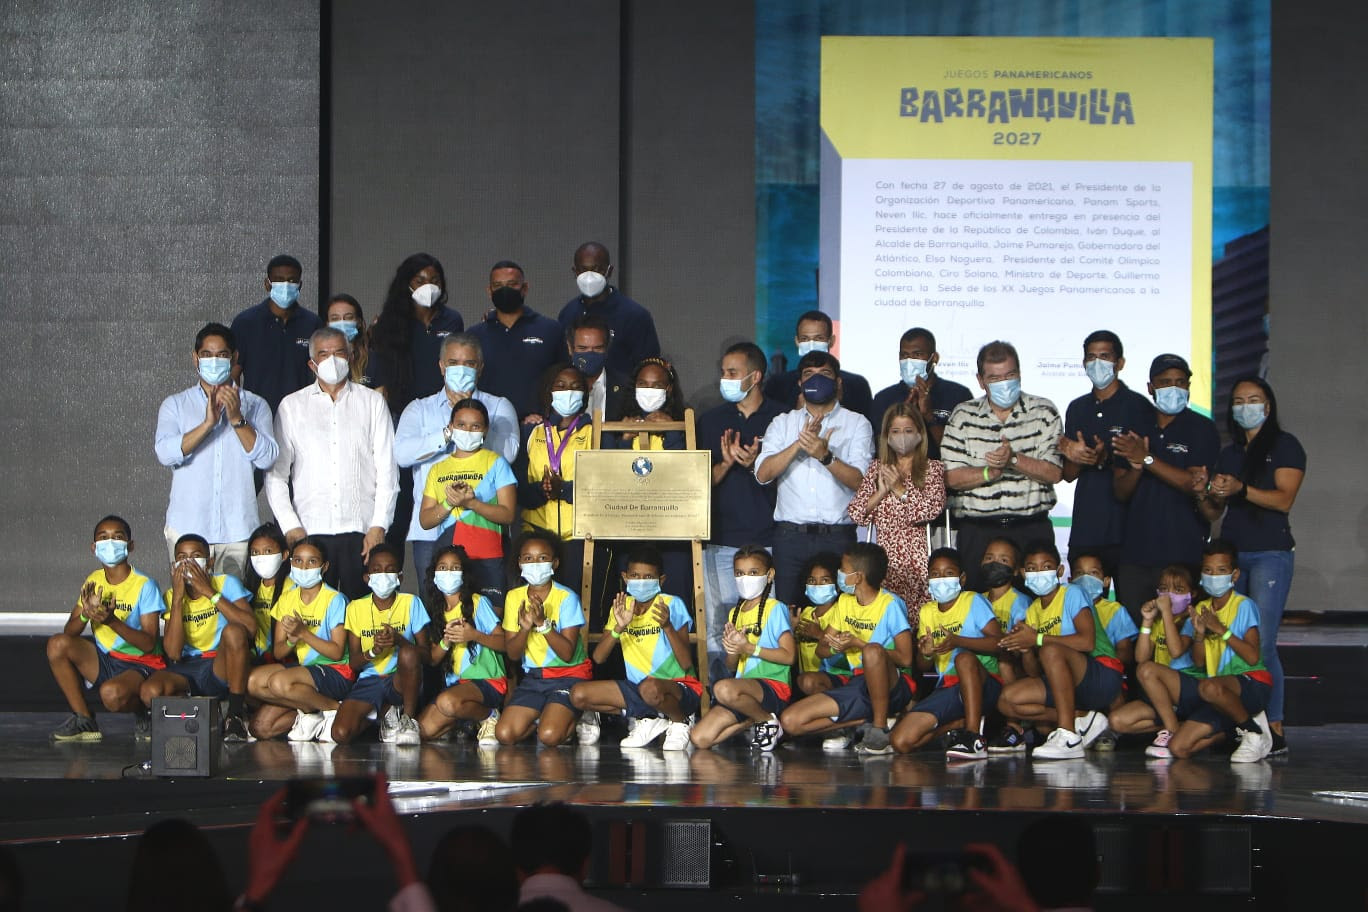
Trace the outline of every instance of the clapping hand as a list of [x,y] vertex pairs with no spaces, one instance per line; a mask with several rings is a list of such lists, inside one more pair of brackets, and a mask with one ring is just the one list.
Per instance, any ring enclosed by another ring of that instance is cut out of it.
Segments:
[[828,430],[824,436],[821,432],[822,417],[809,417],[805,421],[797,441],[800,449],[810,457],[819,460],[825,457],[829,451],[829,445],[830,439],[835,429]]
[[1113,448],[1115,452],[1129,463],[1132,469],[1142,469],[1143,461],[1149,454],[1149,442],[1148,437],[1142,437],[1133,431],[1129,431],[1113,438]]
[[1065,456],[1076,464],[1083,466],[1096,466],[1103,463],[1106,453],[1106,445],[1094,434],[1092,445],[1087,444],[1081,431],[1076,433],[1076,440],[1065,440]]
[[390,649],[394,646],[396,637],[394,630],[390,624],[384,624],[375,634],[373,638],[373,651],[377,653],[386,650]]
[[[443,638],[448,644],[457,645],[467,642],[468,634],[468,628],[462,616],[458,616],[452,620],[448,621],[444,629]],[[521,627],[523,618],[526,612],[525,608],[520,614],[519,622]],[[525,629],[530,629],[530,624]]]
[[616,594],[611,607],[611,613],[615,628],[620,633],[626,630],[630,625],[634,616],[632,609],[628,606],[626,593],[621,591]]
[[1001,436],[999,446],[985,453],[985,461],[989,467],[997,469],[1005,469],[1010,463],[1013,453],[1010,443],[1005,436]]

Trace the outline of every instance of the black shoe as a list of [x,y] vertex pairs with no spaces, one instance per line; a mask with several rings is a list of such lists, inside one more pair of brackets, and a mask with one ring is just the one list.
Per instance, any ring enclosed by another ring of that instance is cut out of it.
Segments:
[[223,741],[230,743],[244,743],[250,740],[250,736],[246,720],[241,715],[228,715],[224,721],[223,732]]
[[1271,731],[1272,739],[1272,747],[1268,756],[1286,756],[1288,753],[1288,746],[1284,735],[1276,731]]
[[1028,737],[1025,733],[1007,725],[987,746],[987,753],[997,755],[1019,753],[1024,753],[1028,747]]

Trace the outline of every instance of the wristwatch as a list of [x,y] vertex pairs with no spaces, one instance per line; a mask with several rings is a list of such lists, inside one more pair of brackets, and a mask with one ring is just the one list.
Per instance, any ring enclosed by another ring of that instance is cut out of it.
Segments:
[[1018,463],[1018,456],[1014,453],[1010,459],[1010,465],[1015,467]]
[[819,461],[822,466],[830,466],[833,462],[835,458],[834,453],[828,449],[828,453],[822,458]]
[[1142,466],[1150,466],[1154,464],[1155,460],[1153,455],[1147,453],[1142,461]]
[[240,420],[231,423],[231,427],[234,429],[240,429],[249,425],[249,422],[244,415]]

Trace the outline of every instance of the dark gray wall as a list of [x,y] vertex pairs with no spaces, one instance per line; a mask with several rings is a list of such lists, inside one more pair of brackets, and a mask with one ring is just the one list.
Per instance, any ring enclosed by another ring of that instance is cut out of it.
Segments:
[[0,611],[67,611],[83,577],[95,566],[88,547],[97,518],[114,511],[131,520],[137,544],[134,562],[164,581],[167,563],[161,537],[171,473],[154,460],[153,432],[160,399],[195,382],[191,354],[194,332],[209,319],[229,321],[238,311],[261,300],[265,261],[279,250],[290,250],[306,263],[306,293],[316,279],[318,183],[319,14],[317,0],[253,0],[249,2],[105,0],[79,3],[0,3],[0,336],[6,344],[0,370],[4,430],[0,442],[6,482],[0,490],[0,539],[7,543]]
[[1368,276],[1363,267],[1363,239],[1368,236],[1368,184],[1362,167],[1368,160],[1368,135],[1361,112],[1368,106],[1368,80],[1346,61],[1358,60],[1368,39],[1368,13],[1362,5],[1342,1],[1316,4],[1273,4],[1273,51],[1270,308],[1271,312],[1270,380],[1278,394],[1282,425],[1300,438],[1308,453],[1308,472],[1291,520],[1298,543],[1291,610],[1366,610],[1362,598],[1368,579],[1368,401],[1364,394],[1363,344],[1368,338]]

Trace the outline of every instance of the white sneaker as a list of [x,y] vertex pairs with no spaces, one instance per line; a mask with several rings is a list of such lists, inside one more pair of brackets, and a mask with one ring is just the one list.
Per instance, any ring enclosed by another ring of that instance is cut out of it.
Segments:
[[421,732],[417,721],[406,715],[400,714],[396,732],[393,743],[399,746],[415,746],[421,744]]
[[332,736],[332,728],[337,711],[335,710],[329,710],[321,713],[322,718],[322,722],[316,739],[321,743],[335,743]]
[[496,733],[496,727],[500,717],[499,710],[492,710],[489,716],[480,723],[477,735],[477,745],[486,747],[498,746],[499,742]]
[[691,726],[689,722],[676,722],[670,721],[665,731],[665,737],[661,747],[663,751],[686,751],[690,745],[690,736]]
[[1240,742],[1231,756],[1231,763],[1252,763],[1262,760],[1268,756],[1272,748],[1273,740],[1268,721],[1264,712],[1260,712],[1252,720],[1262,731],[1257,734],[1237,728],[1235,733]]
[[774,751],[785,734],[777,715],[772,713],[768,721],[757,723],[753,728],[751,742],[751,746],[767,753]]
[[599,713],[595,711],[584,711],[577,722],[575,728],[577,743],[581,746],[591,746],[598,744],[601,734],[601,726]]
[[400,728],[400,708],[396,706],[389,706],[380,718],[378,727],[379,731],[379,740],[383,743],[396,743],[396,736]]
[[830,736],[823,740],[822,745],[822,751],[829,753],[841,753],[849,749],[853,741],[853,735],[848,731],[841,731]]
[[295,722],[287,735],[287,740],[294,742],[308,742],[317,740],[323,721],[323,713],[306,713],[298,710]]
[[1031,755],[1033,759],[1050,760],[1079,759],[1085,756],[1082,737],[1076,733],[1062,728],[1056,728],[1048,737],[1045,743],[1034,749]]
[[631,748],[646,747],[667,731],[671,723],[667,719],[659,717],[638,719],[627,736],[620,741],[620,747]]
[[1090,711],[1076,719],[1074,727],[1075,731],[1082,739],[1082,747],[1085,751],[1108,729],[1108,720],[1105,714],[1095,711]]
[[1168,730],[1161,730],[1156,735],[1152,743],[1145,748],[1145,756],[1154,759],[1171,759],[1172,755],[1169,747],[1172,735]]

